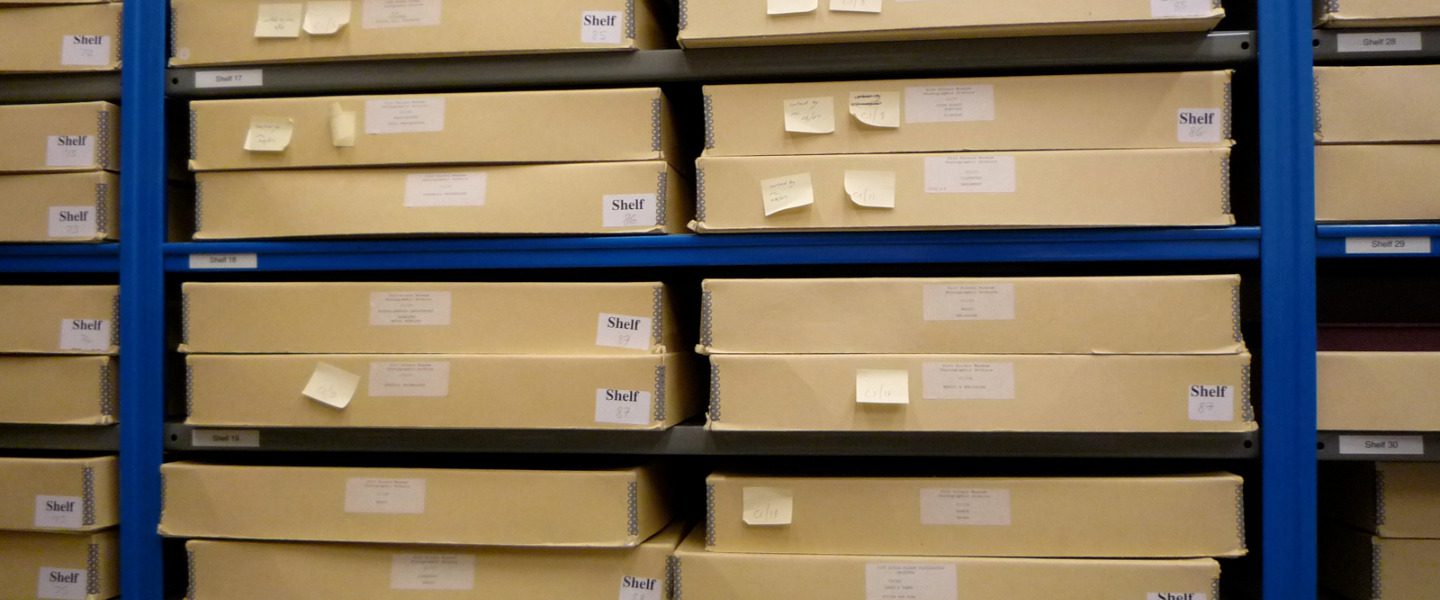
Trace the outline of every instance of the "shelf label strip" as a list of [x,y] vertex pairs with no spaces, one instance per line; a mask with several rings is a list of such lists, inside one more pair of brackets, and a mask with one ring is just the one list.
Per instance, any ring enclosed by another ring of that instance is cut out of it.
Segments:
[[1412,254],[1423,255],[1432,253],[1432,238],[1428,237],[1351,237],[1345,239],[1345,254],[1349,255],[1398,254]]

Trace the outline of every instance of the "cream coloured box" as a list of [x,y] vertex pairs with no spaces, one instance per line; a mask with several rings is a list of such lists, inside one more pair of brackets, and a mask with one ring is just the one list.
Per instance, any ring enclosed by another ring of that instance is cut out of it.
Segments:
[[60,532],[92,532],[114,526],[119,522],[118,468],[115,456],[90,458],[0,458],[0,480],[6,483],[0,487],[0,530]]
[[67,4],[67,6],[44,6],[39,3],[28,3],[24,6],[5,6],[14,2],[0,2],[0,38],[6,41],[5,52],[0,53],[0,73],[47,73],[113,71],[120,69],[122,38],[122,3],[81,3],[62,0],[45,4]]
[[69,598],[84,600],[106,600],[119,596],[119,569],[117,533],[113,530],[87,534],[70,534],[0,531],[0,581],[0,590],[4,590],[5,597],[18,599]]

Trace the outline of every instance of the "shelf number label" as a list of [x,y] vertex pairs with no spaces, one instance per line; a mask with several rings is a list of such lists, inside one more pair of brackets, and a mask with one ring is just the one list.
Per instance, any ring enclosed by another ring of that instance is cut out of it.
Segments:
[[1339,452],[1343,455],[1424,455],[1424,438],[1420,436],[1377,436],[1355,435],[1341,435],[1339,442]]
[[1430,254],[1432,250],[1432,239],[1428,237],[1390,237],[1386,238],[1372,237],[1353,237],[1346,239],[1345,253],[1351,255],[1378,254]]
[[190,256],[189,268],[193,270],[221,270],[258,269],[258,256],[254,254],[195,254]]
[[199,89],[222,88],[263,87],[263,69],[247,69],[245,70],[199,71],[195,72],[195,87]]
[[1421,32],[1397,32],[1393,33],[1358,33],[1338,34],[1337,39],[1337,50],[1341,53],[1381,52],[1408,52],[1421,51],[1423,47],[1423,40]]
[[260,432],[256,430],[229,430],[207,429],[194,429],[192,433],[192,446],[198,448],[260,448]]

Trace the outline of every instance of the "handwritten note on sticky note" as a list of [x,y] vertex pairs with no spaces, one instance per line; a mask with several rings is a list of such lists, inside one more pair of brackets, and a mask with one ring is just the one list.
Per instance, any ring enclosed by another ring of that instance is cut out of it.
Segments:
[[294,124],[292,119],[275,117],[252,117],[244,146],[245,150],[253,152],[283,152],[290,144],[293,136]]
[[744,487],[742,491],[743,497],[743,522],[751,526],[776,526],[791,525],[793,518],[793,492],[787,488],[763,487]]
[[785,114],[785,128],[787,132],[813,134],[827,134],[835,132],[834,107],[834,99],[830,97],[817,97],[813,98],[789,99],[783,101]]
[[873,127],[892,128],[898,128],[900,124],[900,92],[851,92],[849,96],[849,113],[860,122]]
[[829,9],[833,12],[852,12],[871,13],[878,14],[882,12],[882,0],[830,0],[829,5]]
[[316,367],[302,394],[306,397],[339,409],[345,409],[353,398],[358,388],[360,376],[326,363],[317,363]]
[[305,9],[303,28],[307,34],[322,36],[336,34],[350,22],[351,16],[351,0],[319,0],[307,2]]
[[299,3],[287,3],[283,4],[260,4],[254,31],[254,38],[298,38],[301,30],[301,24],[304,11],[304,5]]
[[888,171],[854,171],[846,170],[845,175],[845,190],[852,203],[862,207],[873,208],[895,208],[895,196],[896,176],[894,172]]
[[882,370],[860,369],[856,373],[856,397],[857,403],[866,404],[909,404],[909,399],[908,385],[909,381],[909,373],[905,370]]
[[355,146],[356,130],[356,113],[352,111],[345,111],[339,103],[332,103],[330,109],[330,123],[332,138],[332,144],[336,147],[351,147]]
[[761,180],[761,189],[765,214],[768,217],[780,212],[813,204],[814,196],[811,175],[806,173]]
[[818,8],[818,0],[767,0],[767,15],[774,15],[797,14],[815,12]]

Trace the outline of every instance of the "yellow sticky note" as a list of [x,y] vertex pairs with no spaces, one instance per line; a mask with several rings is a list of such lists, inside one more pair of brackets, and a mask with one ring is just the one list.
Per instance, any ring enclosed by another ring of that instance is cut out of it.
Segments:
[[854,171],[846,170],[845,175],[845,190],[852,203],[862,207],[875,208],[895,208],[895,192],[896,176],[894,172],[888,171]]
[[304,11],[304,5],[299,3],[287,3],[283,4],[260,4],[254,31],[254,38],[298,38],[301,28],[301,24]]
[[797,14],[815,12],[818,8],[818,0],[767,0],[767,15]]
[[856,373],[856,397],[857,403],[866,404],[909,404],[909,373],[905,370],[883,370],[859,369]]
[[809,172],[764,180],[761,183],[763,203],[765,214],[768,217],[780,212],[813,204],[814,198],[812,180]]
[[871,13],[878,14],[882,12],[882,0],[830,0],[829,5],[829,9],[833,12],[852,12]]
[[793,495],[791,490],[787,488],[763,487],[743,487],[742,491],[743,499],[743,522],[751,526],[776,526],[791,525],[793,518]]
[[332,103],[330,111],[330,123],[332,138],[332,142],[335,147],[354,147],[356,138],[356,113],[351,111],[345,111],[339,103]]
[[900,92],[850,92],[849,97],[849,111],[852,116],[862,123],[873,127],[892,128],[898,128],[900,124]]
[[266,117],[252,117],[244,146],[245,150],[255,152],[281,152],[288,148],[293,136],[294,126],[293,120],[288,118]]
[[360,376],[326,363],[318,363],[309,381],[302,394],[306,397],[339,409],[345,409],[353,398],[358,388]]
[[351,0],[321,0],[306,2],[303,26],[304,31],[311,35],[333,35],[349,24],[351,17]]
[[785,128],[787,132],[814,134],[827,134],[835,132],[834,109],[834,99],[830,97],[817,97],[813,98],[789,99],[783,101],[785,116]]

